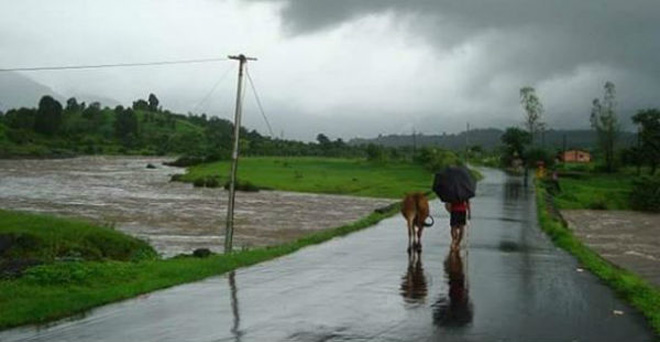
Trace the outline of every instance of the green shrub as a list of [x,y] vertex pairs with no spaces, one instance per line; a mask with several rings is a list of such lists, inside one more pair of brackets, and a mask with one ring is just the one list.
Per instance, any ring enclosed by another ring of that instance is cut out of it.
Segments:
[[654,212],[660,212],[660,179],[648,176],[642,176],[633,180],[633,188],[630,197],[631,207],[635,210]]
[[[257,192],[261,189],[260,188],[254,184],[248,181],[245,181],[237,180],[235,185],[235,189],[239,191],[250,192]],[[226,181],[224,185],[224,189],[229,191],[229,181]]]
[[609,208],[608,207],[604,199],[602,198],[597,198],[599,199],[595,199],[588,205],[588,209],[597,210],[606,210]]
[[546,168],[550,168],[554,166],[555,160],[554,155],[548,151],[542,148],[531,148],[525,152],[525,159],[529,167],[536,167],[538,162],[543,162]]
[[203,177],[199,177],[201,178],[196,178],[193,182],[193,186],[196,187],[204,187],[206,183],[206,179]]
[[461,165],[462,162],[458,156],[453,152],[437,148],[432,148],[424,147],[415,155],[415,161],[423,166],[429,171],[433,173],[440,171],[446,167],[454,165]]

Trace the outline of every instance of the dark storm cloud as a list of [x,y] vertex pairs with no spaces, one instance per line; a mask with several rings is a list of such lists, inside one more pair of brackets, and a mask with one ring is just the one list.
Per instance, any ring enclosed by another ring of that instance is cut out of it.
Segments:
[[499,73],[522,72],[532,79],[539,79],[570,70],[578,65],[588,63],[608,64],[627,69],[639,70],[660,78],[660,63],[656,63],[660,56],[660,3],[656,0],[579,0],[542,1],[514,0],[487,1],[389,0],[290,0],[284,2],[282,13],[285,27],[291,35],[301,35],[321,31],[370,14],[393,13],[400,18],[413,17],[412,26],[417,34],[440,49],[447,50],[489,34],[496,38],[485,42],[494,53],[485,62],[497,68]]

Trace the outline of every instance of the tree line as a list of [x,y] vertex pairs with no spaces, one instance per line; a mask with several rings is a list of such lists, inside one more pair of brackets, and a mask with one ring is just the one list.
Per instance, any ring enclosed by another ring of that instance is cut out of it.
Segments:
[[[70,155],[110,154],[181,155],[189,163],[230,159],[234,124],[228,120],[204,114],[178,114],[162,108],[156,95],[150,93],[147,99],[136,99],[129,108],[119,105],[114,108],[104,107],[98,102],[86,103],[70,97],[63,105],[51,96],[45,95],[39,101],[36,108],[24,108],[12,109],[0,114],[0,156],[9,157],[20,155],[28,156],[35,155],[49,156],[49,151],[66,151]],[[417,149],[406,147],[386,147],[374,144],[348,144],[340,138],[333,140],[321,132],[312,143],[264,136],[257,131],[240,127],[240,150],[242,156],[310,156],[364,158],[372,162],[407,161],[417,160],[424,164],[438,164],[438,159],[451,159],[437,149]]]
[[[656,108],[644,109],[639,110],[632,118],[633,123],[638,126],[637,141],[632,147],[620,148],[621,128],[617,113],[616,91],[614,83],[608,81],[604,85],[603,97],[593,99],[592,106],[588,119],[593,130],[596,134],[598,147],[595,151],[602,161],[599,169],[606,172],[615,172],[620,165],[635,165],[638,169],[648,165],[650,174],[654,175],[660,162],[660,110]],[[514,127],[507,128],[501,138],[504,148],[502,155],[502,165],[509,166],[516,160],[521,160],[532,167],[537,161],[544,161],[547,165],[551,165],[562,150],[550,151],[538,144],[538,136],[548,129],[543,120],[544,108],[533,87],[522,87],[520,91],[520,100],[524,113],[524,128]]]

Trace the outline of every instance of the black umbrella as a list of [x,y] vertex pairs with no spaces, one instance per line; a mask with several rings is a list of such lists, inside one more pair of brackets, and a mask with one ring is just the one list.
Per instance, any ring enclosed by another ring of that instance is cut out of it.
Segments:
[[452,203],[465,201],[475,196],[476,186],[476,182],[465,167],[448,167],[441,172],[436,173],[433,185],[433,190],[443,202]]

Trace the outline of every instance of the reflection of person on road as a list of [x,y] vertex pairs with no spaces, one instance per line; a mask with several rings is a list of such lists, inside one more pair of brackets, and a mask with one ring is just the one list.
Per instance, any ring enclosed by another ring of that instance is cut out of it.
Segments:
[[460,244],[464,234],[464,231],[467,221],[470,217],[471,213],[470,204],[469,200],[465,201],[450,203],[445,203],[445,208],[450,214],[450,221],[452,241],[451,248],[453,250],[457,250],[460,246]]
[[406,274],[402,278],[402,282],[400,288],[400,292],[406,303],[417,304],[424,303],[427,293],[427,282],[422,265],[420,253],[418,252],[412,252],[410,256]]
[[463,263],[459,249],[451,249],[445,261],[445,273],[447,277],[449,288],[447,296],[442,296],[434,305],[434,324],[447,327],[461,327],[469,324],[472,320],[473,314],[472,305],[469,299],[469,290],[463,268]]

